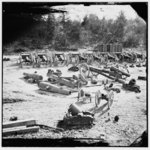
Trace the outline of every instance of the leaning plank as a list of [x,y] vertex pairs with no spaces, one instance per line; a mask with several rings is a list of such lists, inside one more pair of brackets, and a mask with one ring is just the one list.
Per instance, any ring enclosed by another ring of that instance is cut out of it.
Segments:
[[7,136],[19,134],[29,133],[38,132],[39,131],[39,127],[36,126],[32,127],[24,127],[26,126],[22,127],[10,128],[4,129],[2,134],[3,136]]
[[26,120],[20,120],[11,122],[7,122],[3,124],[3,128],[8,128],[20,126],[32,126],[36,124],[36,121],[32,119],[28,120],[30,119]]

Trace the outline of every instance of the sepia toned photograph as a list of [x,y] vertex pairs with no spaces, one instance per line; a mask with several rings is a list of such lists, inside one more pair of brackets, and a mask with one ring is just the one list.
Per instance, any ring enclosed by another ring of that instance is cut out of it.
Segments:
[[2,147],[148,147],[148,43],[148,2],[77,2],[73,1],[69,2],[44,2],[40,1],[28,2],[3,2],[2,3],[2,103],[1,114],[2,112]]

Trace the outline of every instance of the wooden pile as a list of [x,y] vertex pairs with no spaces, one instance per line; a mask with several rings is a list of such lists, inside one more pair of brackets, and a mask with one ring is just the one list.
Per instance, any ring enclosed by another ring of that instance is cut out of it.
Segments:
[[38,126],[34,126],[36,125],[36,121],[32,119],[28,120],[21,120],[17,121],[9,122],[4,123],[2,129],[3,127],[2,134],[4,136],[8,136],[20,134],[37,132],[39,131],[39,127]]

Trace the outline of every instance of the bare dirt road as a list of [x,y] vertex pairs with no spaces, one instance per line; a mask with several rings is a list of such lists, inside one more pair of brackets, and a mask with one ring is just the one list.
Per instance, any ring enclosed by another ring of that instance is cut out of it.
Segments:
[[[138,80],[137,79],[140,74],[146,76],[145,67],[141,67],[129,68],[131,76],[128,80],[134,77],[137,81],[137,85],[139,85],[141,89],[141,93],[137,93],[128,91],[121,89],[121,93],[114,93],[114,101],[110,110],[110,117],[108,116],[108,112],[104,110],[107,107],[102,107],[96,108],[94,98],[92,99],[92,103],[84,102],[77,102],[77,93],[73,93],[68,96],[40,91],[37,85],[28,83],[23,80],[23,72],[32,73],[36,70],[38,74],[43,75],[45,81],[47,79],[46,75],[48,68],[37,68],[27,67],[19,68],[16,64],[18,56],[9,56],[10,61],[3,62],[3,105],[2,109],[3,118],[3,122],[9,121],[11,116],[17,116],[19,120],[32,118],[36,120],[38,124],[42,124],[54,127],[56,127],[59,120],[63,119],[64,116],[67,111],[70,104],[76,102],[83,110],[87,110],[91,112],[95,113],[95,124],[92,128],[88,129],[68,130],[58,133],[47,130],[40,129],[38,133],[27,134],[14,136],[10,136],[13,138],[21,137],[22,138],[49,138],[54,139],[66,137],[81,138],[100,138],[103,133],[107,142],[112,146],[129,146],[147,127],[147,106],[146,91],[147,93],[146,85],[146,81]],[[56,67],[52,69],[60,69],[64,76],[71,76],[79,73],[69,72],[67,71],[67,67]],[[98,86],[96,87],[83,88],[87,91],[91,92],[94,97],[94,92],[95,92],[99,89],[103,92],[103,86]],[[119,121],[115,123],[113,122],[115,115],[119,115]],[[115,83],[114,86],[121,88],[121,84]],[[99,79],[103,79],[105,78],[99,75]],[[3,137],[6,138],[10,138],[10,137]]]

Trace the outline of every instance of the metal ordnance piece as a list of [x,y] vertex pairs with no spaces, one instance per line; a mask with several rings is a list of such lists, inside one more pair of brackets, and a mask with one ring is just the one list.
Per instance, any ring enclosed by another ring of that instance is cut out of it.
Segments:
[[47,53],[37,53],[33,54],[35,55],[34,63],[33,67],[41,67],[41,65],[47,65],[45,66],[50,65],[51,65],[51,61],[52,61],[48,55]]
[[18,60],[18,63],[21,68],[24,66],[22,65],[33,65],[34,61],[34,56],[30,53],[21,53]]
[[56,71],[55,73],[53,70],[49,69],[47,74],[48,78],[48,80],[49,82],[61,85],[63,85],[67,86],[71,88],[75,88],[77,86],[77,82],[74,80],[75,81],[71,80],[68,79],[60,76],[62,75],[61,71],[57,70]]
[[97,108],[99,104],[100,104],[101,100],[106,100],[108,103],[108,107],[109,109],[112,104],[114,99],[114,95],[113,91],[111,91],[107,94],[106,95],[100,92],[100,90],[98,90],[95,94],[95,104]]
[[123,80],[122,75],[128,76],[126,77],[130,76],[130,75],[124,72],[119,70],[119,69],[113,67],[112,69],[111,67],[111,70],[100,69],[86,64],[84,64],[86,63],[82,64],[79,66],[80,72],[80,74],[86,78],[89,78],[90,73],[90,71],[92,75],[99,75],[99,74],[104,76],[108,78],[116,81],[120,83],[124,83],[124,79],[123,81],[122,78]]
[[42,90],[49,92],[60,93],[60,94],[69,95],[71,94],[71,91],[63,88],[59,86],[46,82],[40,82],[38,85],[38,87]]
[[39,75],[36,73],[31,74],[29,73],[23,73],[24,77],[24,79],[25,79],[31,83],[37,83],[43,80],[43,76]]
[[135,93],[140,93],[141,92],[140,87],[141,86],[136,85],[136,80],[134,79],[132,79],[128,82],[130,83],[124,83],[122,86],[123,88],[127,90],[137,92]]

